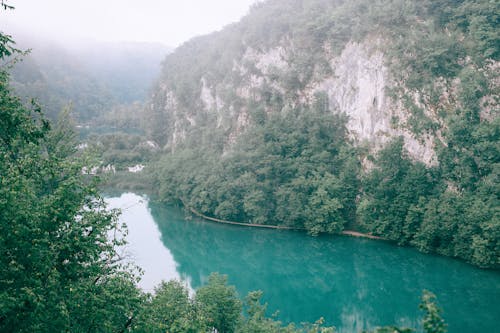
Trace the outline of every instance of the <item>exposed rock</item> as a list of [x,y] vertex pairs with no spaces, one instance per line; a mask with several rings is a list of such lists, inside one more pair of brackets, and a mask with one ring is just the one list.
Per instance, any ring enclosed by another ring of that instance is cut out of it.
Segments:
[[[160,85],[160,90],[163,95],[164,109],[168,114],[169,124],[171,131],[168,138],[168,146],[173,148],[189,134],[189,128],[198,126],[197,117],[202,113],[209,114],[215,117],[217,127],[224,129],[227,136],[226,152],[237,138],[251,123],[249,112],[250,105],[258,105],[268,112],[274,112],[305,105],[312,105],[318,93],[327,96],[326,108],[332,112],[345,113],[348,117],[347,127],[351,137],[357,144],[368,147],[373,154],[395,137],[403,137],[405,147],[412,158],[428,165],[438,164],[434,148],[437,139],[443,144],[440,130],[443,126],[434,105],[426,100],[427,96],[418,91],[410,91],[404,87],[404,82],[396,82],[386,64],[385,45],[387,41],[378,36],[370,36],[361,42],[349,41],[340,52],[332,52],[326,43],[321,56],[329,68],[323,71],[316,68],[312,74],[298,91],[292,91],[285,85],[286,77],[292,73],[295,60],[293,56],[298,52],[286,37],[278,45],[266,50],[259,50],[247,46],[240,59],[233,59],[231,72],[225,73],[223,78],[214,79],[214,75],[207,73],[202,76],[199,83],[199,100],[193,104],[202,106],[198,109],[189,108],[179,104],[179,98],[164,85]],[[445,109],[456,104],[459,82],[448,82],[443,79],[435,82],[436,87],[441,91],[440,106]],[[430,122],[438,126],[432,130],[416,132],[411,126],[412,112],[404,102],[403,97],[411,101]],[[493,95],[483,98],[484,110],[481,114],[481,119],[492,119],[498,111],[498,101]],[[279,110],[269,104],[272,98],[280,100],[282,104]],[[399,95],[393,96],[387,92],[398,88]],[[497,64],[490,64],[495,69]],[[368,162],[364,165],[369,168]]]
[[137,164],[137,165],[130,167],[126,168],[128,169],[128,172],[132,173],[136,173],[141,172],[144,168],[145,166],[141,164]]
[[147,140],[144,144],[145,144],[145,146],[150,148],[154,150],[159,149],[159,145],[155,142],[151,140]]
[[116,170],[114,165],[109,164],[107,165],[102,167],[101,169],[103,173],[114,173],[112,174],[116,173]]
[[79,150],[86,150],[84,149],[88,148],[88,143],[84,143],[86,142],[78,144],[76,148]]

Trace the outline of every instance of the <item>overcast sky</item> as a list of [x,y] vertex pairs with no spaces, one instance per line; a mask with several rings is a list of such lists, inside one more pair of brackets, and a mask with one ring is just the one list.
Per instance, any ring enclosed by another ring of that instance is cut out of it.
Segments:
[[6,33],[11,29],[26,31],[37,35],[59,38],[66,41],[78,38],[83,38],[101,41],[135,41],[160,42],[168,46],[175,47],[197,35],[206,34],[220,29],[227,24],[237,21],[248,12],[249,6],[259,0],[7,0],[7,3],[14,6],[15,10],[0,13],[0,30]]

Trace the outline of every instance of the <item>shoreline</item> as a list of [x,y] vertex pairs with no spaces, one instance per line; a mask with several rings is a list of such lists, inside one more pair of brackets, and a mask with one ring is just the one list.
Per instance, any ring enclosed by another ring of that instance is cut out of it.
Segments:
[[[191,213],[205,220],[218,223],[248,227],[263,228],[279,230],[300,230],[305,231],[305,228],[289,227],[285,226],[269,225],[257,224],[238,222],[219,219],[212,217],[207,216],[203,214],[184,204],[183,202],[184,207],[188,209]],[[364,238],[376,240],[385,240],[384,238],[370,234],[360,232],[351,230],[345,230],[340,233],[340,235],[359,238]]]

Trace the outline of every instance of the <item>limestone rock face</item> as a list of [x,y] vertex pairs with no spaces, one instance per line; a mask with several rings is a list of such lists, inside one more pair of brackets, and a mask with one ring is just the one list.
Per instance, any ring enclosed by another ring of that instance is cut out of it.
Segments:
[[[326,64],[326,68],[315,68],[310,76],[304,79],[297,69],[297,48],[286,38],[272,48],[260,50],[247,46],[239,57],[233,58],[231,70],[215,76],[208,69],[200,74],[198,81],[193,83],[199,91],[193,94],[193,99],[188,106],[174,89],[168,89],[170,85],[160,82],[151,106],[152,113],[160,111],[167,120],[169,130],[162,134],[165,146],[172,148],[187,137],[190,128],[200,126],[207,119],[213,120],[210,126],[223,130],[226,135],[226,151],[241,133],[252,124],[251,109],[257,106],[267,112],[284,112],[291,108],[313,104],[319,93],[326,97],[325,106],[331,113],[342,113],[348,116],[347,127],[351,137],[357,144],[367,147],[374,153],[393,138],[403,136],[407,152],[414,159],[432,165],[437,163],[434,147],[439,134],[433,133],[414,134],[405,124],[410,117],[410,112],[399,99],[389,95],[389,91],[403,83],[394,80],[387,64],[387,57],[384,53],[384,39],[372,36],[360,42],[349,41],[340,52],[333,52],[326,45],[323,49],[323,54],[317,55]],[[421,105],[427,117],[437,121],[432,111]],[[290,79],[294,74],[300,84],[290,89]],[[419,99],[415,92],[406,92],[418,104]],[[277,100],[280,102],[278,109],[273,102]]]
[[403,136],[405,140],[405,146],[410,156],[429,165],[436,163],[436,157],[433,148],[433,137],[416,138],[414,134],[395,123],[393,119],[407,119],[408,115],[406,110],[396,101],[391,100],[386,92],[396,84],[390,77],[390,73],[385,63],[385,58],[381,48],[383,43],[379,38],[374,41],[367,41],[363,43],[349,42],[340,55],[329,60],[334,75],[313,83],[308,91],[309,95],[319,92],[326,92],[328,97],[329,109],[333,112],[345,113],[348,117],[347,127],[351,135],[356,142],[365,144],[374,149],[378,149],[391,139],[397,136]]

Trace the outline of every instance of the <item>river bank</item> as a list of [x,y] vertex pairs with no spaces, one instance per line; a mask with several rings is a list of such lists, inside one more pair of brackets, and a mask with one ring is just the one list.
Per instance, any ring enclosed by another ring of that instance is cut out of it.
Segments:
[[[300,230],[305,231],[305,228],[289,227],[285,226],[269,225],[258,224],[246,223],[224,220],[211,217],[205,215],[186,205],[183,200],[183,204],[186,209],[194,215],[199,217],[205,220],[218,223],[234,225],[246,227],[263,228],[271,229],[284,230]],[[370,234],[351,230],[345,230],[341,232],[341,235],[353,237],[364,238],[378,240],[386,240],[384,238]]]

